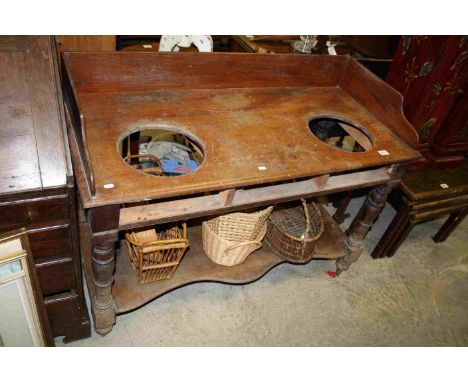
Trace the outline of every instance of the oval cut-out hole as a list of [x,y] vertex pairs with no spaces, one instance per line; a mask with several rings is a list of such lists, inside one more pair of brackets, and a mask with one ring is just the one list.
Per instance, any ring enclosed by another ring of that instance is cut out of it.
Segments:
[[309,121],[309,128],[314,135],[322,141],[333,147],[344,151],[353,152],[361,152],[370,150],[373,146],[372,140],[369,134],[356,126],[346,121],[337,118],[329,117],[322,117],[318,118],[315,118]]
[[170,130],[165,128],[155,128],[153,129],[143,129],[130,134],[122,139],[119,143],[118,147],[122,158],[128,165],[144,173],[156,176],[178,176],[187,174],[193,172],[203,163],[204,157],[204,152],[202,144],[194,138],[179,132]]

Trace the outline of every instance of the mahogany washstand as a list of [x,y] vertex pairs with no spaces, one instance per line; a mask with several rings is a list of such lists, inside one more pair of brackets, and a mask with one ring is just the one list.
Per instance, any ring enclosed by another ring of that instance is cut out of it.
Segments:
[[[199,226],[190,227],[191,247],[172,279],[139,286],[124,254],[115,255],[120,231],[167,222],[192,220],[200,217],[370,186],[374,187],[345,235],[323,210],[327,229],[317,245],[316,258],[336,259],[338,274],[357,260],[363,250],[362,241],[383,207],[388,193],[397,185],[409,162],[418,158],[419,154],[413,150],[418,140],[417,134],[402,114],[402,96],[351,58],[344,56],[278,55],[119,52],[105,53],[64,53],[64,94],[73,161],[82,203],[88,214],[88,233],[82,235],[84,269],[88,281],[97,333],[106,334],[112,330],[116,313],[128,312],[177,287],[198,281],[216,281],[232,283],[246,283],[257,279],[283,261],[264,248],[236,267],[224,267],[213,263],[203,254]],[[179,177],[157,177],[137,171],[122,160],[118,146],[124,136],[137,131],[151,128],[164,128],[185,134],[199,143],[204,153],[204,161],[195,172]],[[309,130],[309,121],[320,117],[334,118],[355,126],[350,134],[368,149],[362,152],[344,152],[323,142]],[[152,201],[143,206],[130,203]]]

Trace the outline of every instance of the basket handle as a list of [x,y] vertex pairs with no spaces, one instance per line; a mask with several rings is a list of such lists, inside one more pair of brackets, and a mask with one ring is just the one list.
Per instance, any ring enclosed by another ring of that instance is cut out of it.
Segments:
[[143,172],[155,172],[163,174],[162,173],[162,165],[160,159],[156,156],[152,154],[130,154],[124,157],[123,159],[126,163],[128,159],[141,158],[147,158],[152,159],[155,163],[156,161],[156,167],[149,168],[145,169],[143,169]]
[[306,226],[305,235],[304,233],[305,238],[309,238],[312,228],[310,214],[309,209],[307,205],[307,203],[305,199],[301,199],[301,200],[304,210],[306,221]]
[[238,243],[237,243],[227,248],[225,251],[227,253],[232,250],[243,246],[251,245],[255,245],[256,248],[252,251],[252,252],[260,248],[262,245],[261,241],[255,240],[251,241],[249,241]]
[[226,253],[227,253],[231,250],[247,245],[255,245],[255,249],[252,252],[258,249],[262,246],[262,241],[266,233],[267,227],[267,225],[265,224],[257,237],[257,240],[246,241],[244,242],[234,244],[226,249]]

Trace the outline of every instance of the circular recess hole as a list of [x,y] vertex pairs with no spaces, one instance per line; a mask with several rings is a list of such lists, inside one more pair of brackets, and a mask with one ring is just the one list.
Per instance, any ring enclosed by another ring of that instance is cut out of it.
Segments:
[[309,128],[314,135],[322,141],[326,143],[330,146],[348,152],[361,152],[370,150],[373,146],[372,138],[369,133],[351,123],[338,118],[328,117],[321,117],[319,118],[315,118],[309,121]]
[[204,157],[204,152],[202,144],[195,138],[176,131],[160,128],[143,129],[130,134],[126,136],[120,141],[118,146],[120,154],[125,163],[139,171],[156,176],[178,176],[187,174],[193,172],[203,163]]

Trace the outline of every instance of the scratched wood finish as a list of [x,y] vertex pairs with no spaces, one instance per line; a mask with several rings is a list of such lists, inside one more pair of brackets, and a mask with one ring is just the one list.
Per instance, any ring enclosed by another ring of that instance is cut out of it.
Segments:
[[[84,154],[76,153],[78,183],[85,208],[108,204],[115,204],[249,186],[379,166],[416,159],[418,155],[409,146],[415,146],[418,137],[401,112],[401,95],[349,57],[229,54],[185,54],[130,52],[114,53],[64,53],[64,60],[79,112],[86,124],[84,135],[78,118],[73,118],[75,147],[83,147],[89,154],[90,166],[81,166]],[[205,161],[193,174],[176,177],[156,177],[135,171],[120,159],[116,145],[124,136],[139,129],[166,126],[196,138],[205,150]],[[367,152],[351,153],[341,151],[324,144],[309,131],[308,121],[315,116],[333,116],[354,123],[373,137],[373,148]],[[95,195],[88,183],[91,177],[95,184]],[[381,156],[378,150],[387,150],[391,155]],[[257,166],[267,166],[267,171],[259,171]],[[114,188],[104,188],[104,184],[113,184]]]
[[60,111],[57,101],[57,92],[56,79],[51,51],[52,43],[50,39],[43,36],[2,36],[0,40],[0,150],[2,154],[2,162],[0,166],[0,194],[22,192],[66,185],[69,171],[66,157],[65,140],[61,126]]

